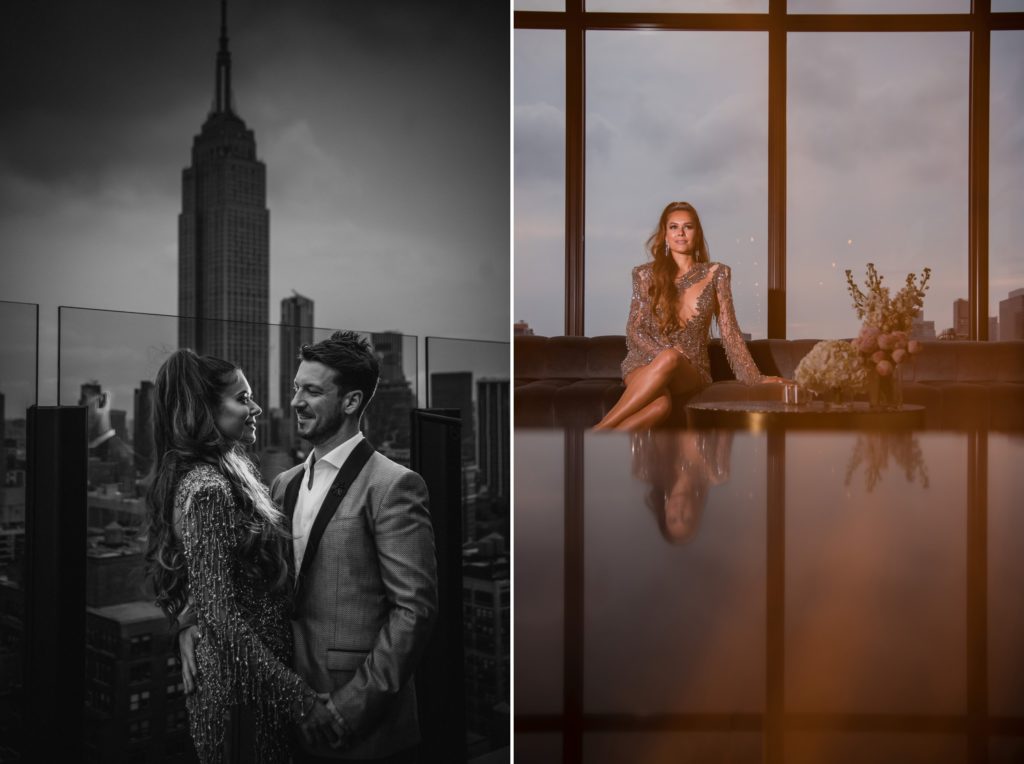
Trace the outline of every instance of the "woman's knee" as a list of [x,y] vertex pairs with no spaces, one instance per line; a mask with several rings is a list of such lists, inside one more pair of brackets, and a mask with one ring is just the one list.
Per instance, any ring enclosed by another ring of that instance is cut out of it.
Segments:
[[666,349],[658,353],[652,361],[652,365],[660,372],[665,374],[670,375],[679,367],[681,359],[680,354],[674,350],[670,349]]

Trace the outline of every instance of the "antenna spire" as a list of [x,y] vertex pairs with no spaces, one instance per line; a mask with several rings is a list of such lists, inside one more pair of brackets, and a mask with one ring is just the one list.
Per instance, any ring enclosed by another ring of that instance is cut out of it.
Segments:
[[217,113],[229,113],[233,112],[231,88],[231,59],[228,44],[227,21],[227,0],[221,0],[221,24],[218,51],[216,61],[215,99],[213,111]]

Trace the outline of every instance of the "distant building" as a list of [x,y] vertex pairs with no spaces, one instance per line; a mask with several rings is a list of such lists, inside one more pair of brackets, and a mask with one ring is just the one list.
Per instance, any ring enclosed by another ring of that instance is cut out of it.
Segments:
[[1024,288],[1011,291],[1006,299],[999,302],[999,339],[1003,341],[1024,339]]
[[134,534],[126,534],[125,528],[114,520],[102,529],[102,535],[93,534],[86,551],[86,605],[93,607],[102,607],[151,598],[151,593],[147,590],[144,558],[145,546]]
[[[293,395],[293,383],[298,363],[299,352],[302,346],[313,343],[314,311],[314,301],[299,294],[293,290],[292,296],[281,300],[281,307],[279,342],[280,357],[279,380],[279,394],[280,410],[290,418],[291,409],[290,405]],[[275,440],[271,436],[271,443],[288,447],[292,444],[292,437],[285,440]],[[290,433],[282,432],[282,437]],[[294,433],[294,425],[290,432]]]
[[403,334],[390,330],[389,332],[372,333],[370,339],[373,350],[378,359],[381,382],[406,382],[403,364]]
[[125,410],[111,409],[110,414],[110,419],[111,425],[115,432],[115,435],[125,442],[129,441],[127,430],[127,413]]
[[923,310],[919,310],[916,315],[912,320],[910,334],[910,338],[921,340],[936,340],[936,334],[934,321],[925,320]]
[[[234,111],[231,86],[231,63],[223,4],[213,106],[192,145],[191,165],[182,172],[182,211],[179,218],[179,269],[178,280],[179,346],[229,360],[243,368],[257,400],[268,400],[269,290],[269,212],[266,206],[266,167],[256,156],[254,133]],[[257,450],[265,444],[265,426],[257,427]]]
[[[13,484],[0,487],[0,568],[23,559],[25,552],[25,487],[23,478],[24,472],[12,471],[12,478],[4,481]],[[21,477],[21,485],[15,485],[17,477]]]
[[491,498],[507,502],[510,491],[510,430],[509,379],[479,379],[477,383],[477,421],[479,429],[477,462]]
[[457,409],[460,413],[462,437],[462,459],[464,463],[473,461],[476,457],[476,442],[473,411],[472,390],[473,376],[471,371],[461,371],[457,372],[437,372],[430,375],[430,408]]
[[504,538],[497,534],[493,534],[463,547],[463,613],[465,652],[465,675],[468,728],[501,744],[507,742],[508,728],[510,630],[510,595],[508,557]]
[[134,389],[134,416],[133,427],[134,431],[133,446],[135,454],[135,466],[138,473],[144,476],[148,473],[151,467],[155,448],[153,433],[153,424],[152,419],[155,390],[153,381],[141,380],[139,388]]
[[999,324],[998,317],[990,316],[988,323],[988,341],[994,341],[999,339]]
[[959,298],[954,301],[953,310],[953,330],[956,339],[968,339],[970,332],[970,323],[969,304],[967,300]]
[[189,734],[183,687],[167,618],[159,608],[147,601],[134,601],[102,607],[88,607],[86,614],[86,694],[85,745],[87,761],[190,762],[196,758]]
[[518,321],[514,323],[514,336],[527,336],[534,335],[534,331],[529,326],[527,322],[523,321]]

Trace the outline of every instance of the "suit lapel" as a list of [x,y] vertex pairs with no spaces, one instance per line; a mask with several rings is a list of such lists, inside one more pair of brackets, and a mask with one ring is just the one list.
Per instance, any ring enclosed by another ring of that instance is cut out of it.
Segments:
[[283,506],[283,511],[285,515],[289,520],[289,526],[293,517],[299,491],[304,474],[304,470],[299,470],[298,472],[287,485],[284,497]]
[[[340,469],[323,502],[313,523],[304,553],[297,581],[297,587],[301,587],[304,576],[317,552],[321,539],[328,524],[333,517],[350,486],[375,450],[365,437],[356,446]],[[289,494],[293,488],[289,485]],[[291,506],[294,511],[294,500]]]

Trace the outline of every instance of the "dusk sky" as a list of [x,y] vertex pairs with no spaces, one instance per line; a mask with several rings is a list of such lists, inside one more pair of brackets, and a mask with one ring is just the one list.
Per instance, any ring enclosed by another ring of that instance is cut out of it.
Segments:
[[[787,204],[787,337],[849,337],[859,330],[843,276],[848,267],[862,284],[867,262],[874,262],[895,292],[909,271],[934,270],[924,312],[939,332],[953,325],[953,301],[967,296],[969,35],[965,33],[790,34],[788,45]],[[699,209],[713,260],[730,264],[739,325],[755,338],[765,337],[767,325],[767,33],[748,32],[595,31],[587,33],[586,124],[585,335],[624,334],[630,296],[630,268],[649,259],[642,247],[667,202],[686,199]],[[564,333],[564,37],[557,31],[517,29],[515,40],[515,317],[545,336]],[[992,34],[990,185],[990,316],[1011,290],[1024,287],[1024,222],[1018,211],[1024,193],[1024,31]],[[603,2],[592,10],[682,10],[683,3]],[[937,3],[902,3],[907,10],[966,11],[967,3],[945,0]],[[791,2],[791,10],[851,10],[851,3]],[[736,1],[718,10],[762,11],[758,3]],[[897,6],[860,3],[857,10],[880,12]]]
[[[314,300],[317,326],[507,341],[509,318],[509,37],[507,8],[500,3],[398,1],[385,3],[231,0],[228,10],[235,109],[255,134],[258,158],[266,163],[270,220],[270,322],[279,322],[279,302],[294,289]],[[181,209],[181,173],[212,102],[220,4],[214,0],[84,3],[65,1],[5,5],[0,32],[3,77],[0,90],[0,299],[40,304],[40,403],[55,403],[57,307],[63,305],[169,314],[177,313],[177,219]],[[0,390],[7,379],[21,370],[0,369]]]

